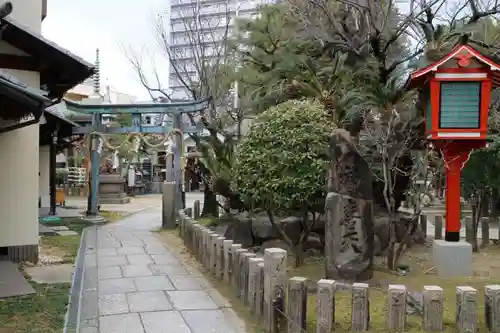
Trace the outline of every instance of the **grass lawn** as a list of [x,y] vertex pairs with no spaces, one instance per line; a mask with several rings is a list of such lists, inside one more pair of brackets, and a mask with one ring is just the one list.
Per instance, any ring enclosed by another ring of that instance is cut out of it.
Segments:
[[120,220],[132,214],[125,212],[104,211],[99,211],[99,215],[100,215],[108,221],[106,222],[115,222]]
[[[63,328],[67,308],[69,292],[71,286],[69,283],[51,284],[38,284],[31,280],[30,283],[36,292],[36,294],[0,299],[0,333],[46,333],[61,332]],[[63,218],[61,222],[57,225],[65,226],[78,233],[78,235],[66,236],[45,236],[40,238],[40,258],[47,257],[59,258],[56,264],[71,263],[75,262],[80,243],[81,235],[84,228],[90,225],[90,223],[79,218]],[[56,224],[49,224],[52,226]]]
[[70,284],[57,284],[51,285],[31,283],[37,294],[9,298],[0,300],[0,333],[46,333],[61,332],[64,324],[66,309],[68,302],[68,296],[70,288]]

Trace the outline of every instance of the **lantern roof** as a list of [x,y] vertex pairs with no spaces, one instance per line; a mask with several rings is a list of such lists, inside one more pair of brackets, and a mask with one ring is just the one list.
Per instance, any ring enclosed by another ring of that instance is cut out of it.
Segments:
[[456,61],[457,68],[467,68],[471,62],[472,58],[474,60],[492,73],[493,88],[500,87],[500,64],[491,59],[492,58],[486,56],[468,44],[459,44],[449,53],[437,61],[423,68],[414,71],[410,76],[407,83],[407,87],[411,89],[423,84],[428,75],[437,71],[440,67],[444,67],[450,60],[455,59]]

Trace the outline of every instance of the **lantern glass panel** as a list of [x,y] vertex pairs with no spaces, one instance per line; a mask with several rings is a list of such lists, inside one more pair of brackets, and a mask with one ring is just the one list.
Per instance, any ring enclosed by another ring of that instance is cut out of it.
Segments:
[[461,129],[478,129],[480,125],[481,86],[481,82],[441,82],[440,93],[440,102],[439,127],[443,129],[450,129],[454,128]]

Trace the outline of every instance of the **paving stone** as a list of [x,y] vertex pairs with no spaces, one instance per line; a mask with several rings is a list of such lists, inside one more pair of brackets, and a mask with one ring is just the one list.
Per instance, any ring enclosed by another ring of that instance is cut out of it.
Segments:
[[97,256],[93,254],[88,254],[87,252],[85,259],[85,264],[86,268],[95,267],[97,267]]
[[105,257],[98,257],[98,265],[99,267],[110,266],[115,266],[128,265],[128,262],[125,256],[107,256]]
[[99,333],[99,331],[97,327],[84,327],[82,328],[81,328],[79,332],[82,333]]
[[[125,294],[114,294],[110,295],[101,295],[98,298],[99,315],[108,315],[125,313],[129,312],[129,309],[126,296]],[[104,333],[106,332],[101,332]]]
[[83,293],[81,306],[80,311],[80,318],[83,320],[87,320],[93,318],[94,318],[98,315],[97,310],[98,298],[97,291],[89,291]]
[[143,333],[145,332],[141,323],[139,314],[135,313],[126,313],[128,314],[123,314],[106,316],[100,317],[99,322],[100,333]]
[[187,323],[190,327],[193,333],[236,333],[236,331],[231,325],[227,323],[223,312],[219,310],[193,310],[189,311],[182,311],[182,315]]
[[183,275],[188,275],[189,273],[180,265],[160,265],[151,264],[149,267],[155,276],[156,275],[166,275],[170,276]]
[[153,260],[155,264],[161,264],[159,265],[166,264],[179,264],[179,262],[177,258],[170,254],[162,254],[158,255],[151,255],[151,257]]
[[160,312],[146,312],[140,314],[146,333],[192,333],[185,321],[179,312],[175,311],[164,311]]
[[127,299],[129,304],[129,308],[131,312],[137,312],[160,311],[172,310],[172,306],[167,298],[166,294],[162,291],[148,291],[146,292],[136,292],[127,294]]
[[52,227],[47,227],[50,229],[54,231],[65,231],[69,230],[69,228],[65,226],[50,226]]
[[151,291],[172,290],[176,290],[170,279],[165,276],[149,276],[147,277],[143,277],[135,278],[134,281],[138,291]]
[[127,247],[123,247],[119,248],[116,249],[117,253],[117,254],[121,255],[140,254],[145,254],[145,252],[144,247],[140,246],[131,246]]
[[107,248],[117,248],[121,247],[121,243],[118,241],[98,241],[98,245],[97,247],[99,250]]
[[149,266],[141,265],[127,265],[125,266],[121,266],[122,272],[123,277],[138,277],[149,276],[153,275],[153,272],[147,267]]
[[129,292],[133,292],[137,291],[137,289],[132,278],[120,278],[116,279],[112,279],[100,280],[98,284],[99,295],[116,294],[121,294]]
[[147,253],[151,255],[156,254],[160,255],[163,254],[169,254],[170,252],[162,245],[154,245],[146,244],[146,245],[145,249]]
[[97,252],[99,257],[110,256],[117,256],[118,254],[117,252],[117,248],[105,248],[103,249],[99,249]]
[[167,291],[167,293],[174,306],[177,310],[201,310],[218,309],[217,305],[205,292],[201,291]]
[[83,289],[86,290],[97,290],[98,271],[97,267],[88,267],[85,269],[84,276]]
[[99,280],[110,279],[121,278],[122,276],[122,272],[119,266],[107,266],[103,267],[99,267],[98,272],[98,278]]
[[144,246],[144,244],[141,240],[137,239],[138,240],[129,240],[121,241],[122,248],[123,247],[139,247]]
[[40,283],[54,284],[61,283],[72,283],[72,275],[75,267],[71,264],[59,264],[61,265],[42,266],[26,267],[25,271],[35,282]]
[[131,255],[126,255],[126,256],[128,260],[131,265],[146,265],[152,263],[153,263],[153,261],[149,255],[145,254],[129,254]]
[[191,276],[179,275],[172,275],[174,276],[169,276],[169,278],[174,286],[176,290],[199,290],[203,289],[202,283],[201,283],[199,279],[196,278]]

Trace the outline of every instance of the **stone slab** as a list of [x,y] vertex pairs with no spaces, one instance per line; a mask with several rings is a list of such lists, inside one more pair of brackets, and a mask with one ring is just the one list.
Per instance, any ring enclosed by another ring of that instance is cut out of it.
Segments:
[[69,229],[68,227],[64,226],[49,226],[48,228],[53,230],[54,231],[68,231]]
[[128,254],[130,255],[126,255],[126,256],[128,260],[131,265],[146,265],[152,263],[153,263],[153,261],[149,255],[145,254]]
[[134,246],[130,247],[123,247],[115,249],[117,255],[126,255],[141,254],[145,254],[145,252],[144,247],[140,246]]
[[54,230],[53,229],[42,224],[39,224],[39,235],[44,236],[51,236],[56,234]]
[[[125,294],[111,294],[109,295],[103,295],[98,297],[98,306],[100,315],[109,315],[127,313],[129,312],[129,308],[126,296]],[[106,332],[101,332],[104,333]]]
[[192,276],[176,275],[178,276],[171,276],[169,277],[175,287],[175,289],[180,290],[200,290],[204,289],[199,279]]
[[145,265],[127,265],[125,266],[121,266],[122,272],[123,277],[140,277],[149,276],[153,275],[152,271]]
[[108,316],[104,316],[99,318],[99,333],[143,333],[145,332],[143,328],[139,314],[135,313],[129,313],[125,314],[113,315]]
[[187,323],[191,328],[193,333],[237,333],[237,331],[229,324],[228,324],[224,314],[221,310],[193,310],[191,311],[183,311],[182,314],[185,319]]
[[444,240],[434,240],[433,247],[433,262],[438,276],[443,278],[450,277],[470,277],[472,274],[472,245],[464,241],[456,242],[448,242]]
[[60,236],[71,236],[78,235],[78,233],[74,231],[70,230],[63,230],[61,231],[57,231],[56,234]]
[[163,311],[159,312],[145,312],[140,314],[146,333],[192,333],[185,321],[179,312],[175,311]]
[[149,276],[145,277],[134,278],[134,281],[138,291],[153,291],[172,290],[176,289],[170,280],[170,279],[165,276]]
[[98,272],[98,280],[122,278],[122,272],[119,266],[106,266],[104,267],[99,267]]
[[48,284],[67,283],[72,283],[72,274],[74,270],[74,266],[71,264],[61,264],[59,265],[42,266],[26,267],[25,271],[35,282],[40,283]]
[[11,262],[6,261],[4,262],[0,262],[0,298],[15,296],[34,294],[35,291],[25,278],[18,268],[18,265]]
[[99,295],[114,294],[122,294],[130,292],[134,292],[138,290],[137,289],[132,278],[119,278],[115,279],[107,279],[98,281],[98,285]]
[[117,266],[128,265],[128,262],[125,256],[107,256],[105,257],[98,257],[98,264],[99,268],[106,266]]
[[128,293],[127,296],[130,312],[139,312],[162,311],[172,310],[172,306],[167,298],[165,293],[161,291],[149,291],[145,292],[140,292]]
[[185,275],[189,275],[188,271],[187,271],[180,265],[172,264],[174,265],[158,265],[150,264],[149,267],[155,276],[156,275],[166,275],[170,276]]
[[166,291],[175,309],[180,310],[205,310],[218,309],[217,305],[208,294],[202,291]]

